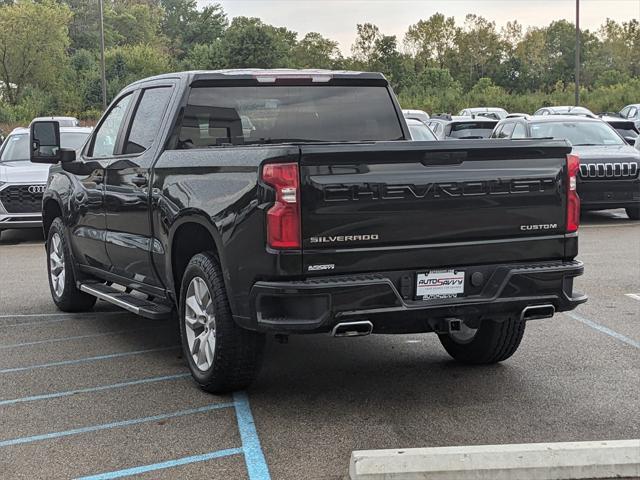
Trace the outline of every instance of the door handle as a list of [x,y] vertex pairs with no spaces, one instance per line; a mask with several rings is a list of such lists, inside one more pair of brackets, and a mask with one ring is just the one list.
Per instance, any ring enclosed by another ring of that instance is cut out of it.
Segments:
[[139,174],[133,177],[132,176],[131,182],[135,185],[139,187],[141,187],[146,186],[148,182],[147,177],[144,176]]

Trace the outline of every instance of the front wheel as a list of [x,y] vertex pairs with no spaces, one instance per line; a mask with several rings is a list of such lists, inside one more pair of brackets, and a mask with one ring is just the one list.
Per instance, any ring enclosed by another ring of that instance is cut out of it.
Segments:
[[514,354],[519,346],[525,330],[525,322],[518,317],[511,317],[503,321],[483,320],[478,329],[472,329],[464,325],[460,332],[453,332],[449,334],[439,334],[439,338],[444,348],[454,359],[463,363],[474,364],[490,364],[500,362],[507,359]]
[[215,256],[208,253],[203,253],[194,256],[189,262],[182,280],[180,293],[180,328],[183,350],[193,377],[204,390],[213,393],[224,393],[245,388],[253,381],[260,367],[265,340],[264,335],[241,328],[233,320],[223,280],[221,269]]
[[628,207],[625,209],[628,217],[633,220],[640,220],[640,207]]
[[51,294],[55,304],[61,310],[65,312],[80,312],[90,310],[96,302],[97,298],[77,289],[70,251],[65,234],[64,224],[60,218],[56,218],[52,223],[48,233],[46,247],[49,283]]

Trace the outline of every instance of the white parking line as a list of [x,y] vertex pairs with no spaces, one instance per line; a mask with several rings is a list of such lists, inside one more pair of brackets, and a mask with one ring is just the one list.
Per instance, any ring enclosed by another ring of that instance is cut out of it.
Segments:
[[634,340],[604,326],[578,314],[574,312],[570,311],[565,313],[572,318],[598,331],[616,339],[634,347],[640,350],[640,343]]
[[633,299],[640,301],[640,294],[628,293],[624,295],[626,296]]

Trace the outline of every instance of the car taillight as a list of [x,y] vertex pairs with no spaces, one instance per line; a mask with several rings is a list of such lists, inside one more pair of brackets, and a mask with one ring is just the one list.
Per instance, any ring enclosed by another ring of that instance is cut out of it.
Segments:
[[264,165],[262,172],[262,177],[265,183],[275,188],[276,198],[275,203],[267,212],[267,242],[270,247],[276,249],[295,249],[301,247],[301,232],[299,188],[299,172],[297,163],[278,163]]
[[580,166],[580,161],[578,156],[574,154],[567,154],[567,216],[566,228],[567,234],[578,230],[580,223],[580,200],[577,191],[577,177]]

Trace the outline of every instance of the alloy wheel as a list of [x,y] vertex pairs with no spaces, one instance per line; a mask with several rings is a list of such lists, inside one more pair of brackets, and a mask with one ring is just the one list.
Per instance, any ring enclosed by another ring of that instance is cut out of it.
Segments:
[[51,285],[55,295],[59,298],[62,296],[64,290],[65,280],[64,249],[63,251],[62,240],[59,233],[53,233],[49,247],[49,260]]
[[216,326],[213,299],[207,283],[200,277],[194,277],[190,282],[187,289],[185,304],[185,320],[187,343],[193,361],[199,370],[206,371],[212,367],[214,360],[216,341]]

